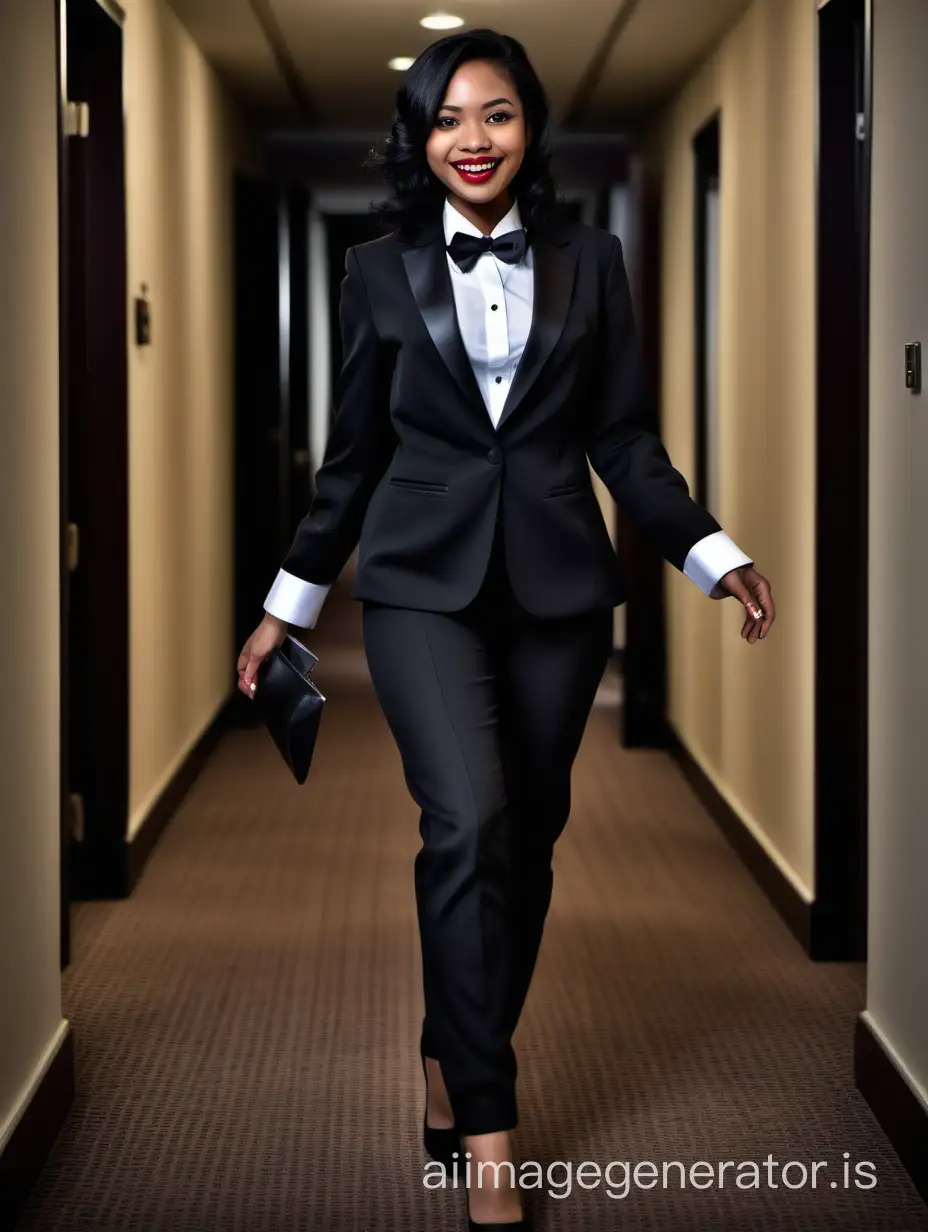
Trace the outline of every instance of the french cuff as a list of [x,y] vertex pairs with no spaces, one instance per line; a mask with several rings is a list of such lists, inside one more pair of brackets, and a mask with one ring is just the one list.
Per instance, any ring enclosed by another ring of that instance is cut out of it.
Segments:
[[264,610],[284,621],[303,629],[314,628],[330,586],[308,582],[280,569],[264,603]]
[[719,580],[731,570],[755,564],[753,560],[741,551],[725,532],[718,531],[700,540],[690,549],[684,564],[683,573],[711,598],[723,598],[726,592],[718,589]]

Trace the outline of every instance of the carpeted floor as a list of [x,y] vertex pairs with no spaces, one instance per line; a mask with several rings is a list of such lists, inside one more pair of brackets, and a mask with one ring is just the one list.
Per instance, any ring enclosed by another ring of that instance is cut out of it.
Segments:
[[[426,1191],[419,1137],[423,1091],[416,1048],[421,1009],[412,879],[418,825],[395,750],[370,688],[360,646],[358,607],[336,590],[313,645],[321,657],[316,679],[329,697],[316,761],[305,789],[295,787],[262,730],[237,730],[226,737],[165,835],[131,901],[80,905],[75,916],[74,961],[64,979],[64,1007],[76,1035],[79,1093],[72,1115],[21,1224],[20,1232],[295,1232],[431,1232],[466,1228],[462,1191]],[[550,1170],[530,1198],[539,1230],[621,1229],[650,1232],[924,1232],[928,1215],[852,1081],[852,1033],[863,998],[863,969],[810,963],[705,814],[680,773],[662,752],[624,752],[617,743],[614,682],[606,681],[577,762],[573,818],[558,851],[555,898],[537,975],[517,1041],[521,1070],[520,1156]],[[611,1160],[640,1166],[625,1186],[617,1163],[603,1176]],[[854,1168],[862,1160],[872,1165],[857,1188]],[[745,1187],[751,1162],[760,1168],[752,1188]]]

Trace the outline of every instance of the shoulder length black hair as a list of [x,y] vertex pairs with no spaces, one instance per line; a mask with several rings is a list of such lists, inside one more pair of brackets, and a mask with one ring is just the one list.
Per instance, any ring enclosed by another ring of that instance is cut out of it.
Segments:
[[461,65],[472,60],[490,60],[511,78],[519,95],[530,135],[524,158],[511,186],[526,228],[550,218],[556,213],[555,187],[550,165],[552,146],[550,111],[545,91],[520,41],[489,29],[478,29],[443,37],[424,50],[406,72],[403,84],[398,91],[392,128],[381,149],[374,151],[368,165],[380,166],[394,196],[375,207],[377,212],[408,238],[436,217],[448,192],[446,186],[431,172],[426,155],[426,143],[435,125],[451,78]]

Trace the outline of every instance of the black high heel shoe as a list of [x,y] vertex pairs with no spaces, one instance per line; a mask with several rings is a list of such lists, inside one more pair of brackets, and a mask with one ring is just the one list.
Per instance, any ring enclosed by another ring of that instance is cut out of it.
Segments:
[[456,1128],[437,1128],[429,1126],[427,1122],[428,1100],[428,1075],[424,1050],[420,1040],[420,1056],[426,1088],[426,1108],[423,1117],[423,1143],[426,1153],[435,1161],[443,1164],[446,1169],[451,1170],[455,1163],[463,1165],[464,1160],[462,1147],[459,1134]]

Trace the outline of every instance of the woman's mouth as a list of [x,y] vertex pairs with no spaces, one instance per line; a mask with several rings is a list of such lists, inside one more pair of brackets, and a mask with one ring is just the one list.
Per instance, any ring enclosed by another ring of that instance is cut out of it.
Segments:
[[502,161],[501,158],[488,159],[482,158],[467,161],[463,161],[452,164],[460,176],[469,184],[481,184],[487,182],[492,176]]

